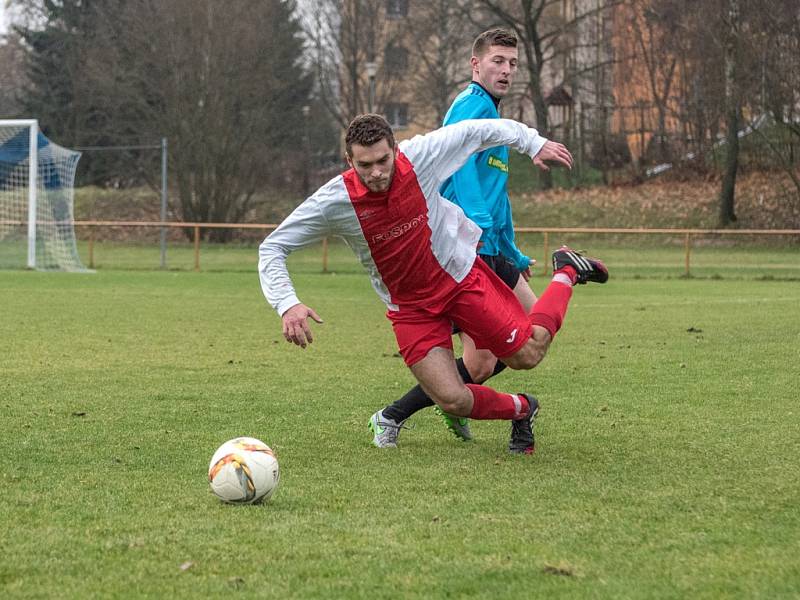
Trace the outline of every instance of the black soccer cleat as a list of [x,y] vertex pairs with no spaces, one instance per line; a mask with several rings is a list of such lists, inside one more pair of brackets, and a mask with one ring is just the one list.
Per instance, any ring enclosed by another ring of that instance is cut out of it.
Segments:
[[572,266],[575,270],[577,274],[577,283],[584,284],[588,282],[605,283],[609,279],[608,270],[602,262],[593,258],[586,257],[566,246],[562,246],[552,254],[553,272],[557,271],[567,266]]
[[539,411],[539,404],[537,399],[529,394],[522,393],[518,395],[525,397],[529,404],[529,411],[527,415],[521,419],[512,421],[511,434],[509,445],[509,452],[516,454],[532,454],[535,450],[535,440],[533,430],[535,419]]

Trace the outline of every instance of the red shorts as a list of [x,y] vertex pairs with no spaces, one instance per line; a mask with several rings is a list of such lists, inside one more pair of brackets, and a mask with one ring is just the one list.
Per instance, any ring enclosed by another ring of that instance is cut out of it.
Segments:
[[432,348],[439,347],[452,349],[452,328],[454,324],[473,339],[477,348],[490,350],[498,358],[510,356],[519,350],[531,336],[532,326],[526,313],[511,289],[482,261],[476,260],[473,268],[450,296],[438,304],[421,307],[402,307],[397,311],[388,311],[387,316],[391,321],[401,354],[407,365],[411,366],[425,357]]

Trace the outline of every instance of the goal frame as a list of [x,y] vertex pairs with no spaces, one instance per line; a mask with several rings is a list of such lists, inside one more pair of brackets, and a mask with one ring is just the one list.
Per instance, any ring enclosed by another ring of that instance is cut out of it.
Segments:
[[34,119],[4,120],[0,119],[0,126],[9,126],[28,127],[29,131],[28,166],[28,212],[27,235],[27,268],[36,269],[36,244],[37,210],[38,168],[38,120]]

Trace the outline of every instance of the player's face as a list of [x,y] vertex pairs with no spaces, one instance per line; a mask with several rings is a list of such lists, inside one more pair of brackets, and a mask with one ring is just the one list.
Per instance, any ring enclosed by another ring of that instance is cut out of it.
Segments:
[[479,83],[488,91],[497,98],[503,98],[509,91],[518,66],[518,48],[492,45],[481,58],[473,56],[471,62],[473,73],[473,80]]
[[391,147],[385,138],[374,144],[366,147],[355,143],[351,147],[351,154],[347,156],[348,164],[353,167],[363,184],[372,192],[384,192],[388,190],[391,184],[394,173],[395,148]]

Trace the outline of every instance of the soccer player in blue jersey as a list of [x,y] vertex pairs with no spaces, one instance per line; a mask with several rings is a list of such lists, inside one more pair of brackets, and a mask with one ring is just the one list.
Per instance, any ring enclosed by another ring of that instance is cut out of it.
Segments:
[[[482,228],[483,232],[477,254],[514,292],[527,313],[537,299],[527,283],[534,262],[515,245],[510,203],[507,192],[509,147],[499,146],[474,154],[465,165],[442,184],[441,194],[461,207],[469,218]],[[471,55],[472,82],[455,98],[442,124],[447,125],[470,119],[500,119],[499,104],[510,90],[518,65],[517,38],[510,32],[500,29],[492,29],[479,35],[474,42]],[[379,447],[395,447],[400,429],[412,413],[435,404],[419,385],[401,398],[372,416],[369,424],[373,434],[373,443]],[[477,348],[468,335],[461,333],[464,355],[456,361],[459,373],[466,384],[481,383],[506,368],[490,351]],[[541,169],[548,170],[546,161],[555,160],[571,166],[573,157],[562,144],[548,140],[533,162]],[[446,414],[436,405],[435,410],[443,417],[448,429],[461,439],[470,440],[471,436],[467,419]],[[528,444],[518,448],[513,446],[514,434],[508,450],[513,453],[528,453],[533,450]]]

